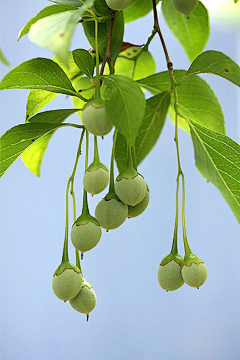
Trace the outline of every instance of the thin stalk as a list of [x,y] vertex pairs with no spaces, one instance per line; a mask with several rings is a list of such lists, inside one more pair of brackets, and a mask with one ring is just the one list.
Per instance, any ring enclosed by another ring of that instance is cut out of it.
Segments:
[[179,186],[179,182],[180,174],[178,174],[177,179],[176,198],[176,208],[175,223],[173,239],[172,247],[171,252],[172,253],[175,255],[178,254],[178,247],[177,243],[178,231],[178,200]]
[[111,156],[110,173],[109,189],[109,193],[115,193],[114,182],[114,166],[115,150],[117,136],[118,130],[116,129],[114,134],[113,141],[112,152]]
[[[89,215],[88,201],[87,198],[87,192],[84,188],[83,193],[83,202],[82,211],[82,215]],[[89,141],[89,135],[87,130],[86,133],[86,148],[85,165],[85,173],[88,167],[88,157]]]
[[111,20],[108,35],[106,51],[105,56],[102,63],[100,75],[101,76],[103,75],[106,63],[108,61],[109,68],[110,72],[110,74],[114,74],[114,67],[112,59],[111,50],[111,44],[113,28],[116,12],[114,12],[112,17]]
[[100,163],[98,148],[97,137],[97,135],[94,135],[94,162],[96,163]]
[[96,92],[95,97],[98,98],[100,97],[100,84],[99,67],[99,58],[98,41],[98,21],[99,20],[95,19],[95,43],[96,61]]
[[181,174],[182,178],[182,221],[183,233],[183,237],[185,252],[185,256],[189,256],[192,253],[188,243],[186,232],[185,219],[185,184],[184,177],[183,173]]

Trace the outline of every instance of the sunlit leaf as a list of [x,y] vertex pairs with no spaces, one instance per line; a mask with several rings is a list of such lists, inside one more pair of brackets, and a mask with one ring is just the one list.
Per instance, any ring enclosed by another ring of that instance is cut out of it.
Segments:
[[[152,4],[152,0],[131,0],[130,4],[123,10],[124,15],[124,19],[126,23],[133,21],[148,14],[152,9],[153,5]],[[158,4],[160,0],[157,0],[156,3]]]

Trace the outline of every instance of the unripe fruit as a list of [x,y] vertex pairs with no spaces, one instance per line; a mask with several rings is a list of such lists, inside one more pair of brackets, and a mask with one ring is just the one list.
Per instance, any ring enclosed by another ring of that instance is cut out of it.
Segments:
[[181,13],[189,17],[190,13],[196,8],[198,4],[198,0],[172,0],[173,5],[176,10]]
[[102,164],[100,162],[98,163],[93,162],[88,168],[85,173],[83,181],[84,187],[87,192],[93,195],[93,194],[97,194],[101,192],[107,187],[109,180],[109,173],[107,168]]
[[136,170],[132,168],[133,169],[126,169],[120,173],[116,179],[115,184],[115,190],[117,195],[122,202],[128,205],[130,205],[134,206],[140,203],[144,198],[146,194],[147,186],[145,181],[142,175],[139,174]]
[[93,217],[89,214],[90,215],[83,215],[82,213],[74,223],[71,230],[71,239],[73,244],[82,254],[86,251],[88,251],[97,245],[101,237],[101,228],[99,222]]
[[147,186],[147,190],[145,196],[141,202],[133,207],[134,206],[128,205],[128,218],[131,218],[136,217],[143,213],[147,207],[149,202],[150,196],[149,192],[149,188]]
[[106,0],[106,2],[109,8],[113,10],[120,11],[126,7],[130,4],[131,0]]
[[158,281],[160,285],[164,290],[169,291],[173,291],[181,287],[184,283],[184,281],[181,274],[181,266],[183,261],[183,257],[179,254],[175,254],[170,253],[169,255],[164,258],[161,262],[159,266],[158,273]]
[[94,290],[90,284],[84,279],[82,287],[78,294],[72,299],[69,302],[72,307],[77,311],[81,313],[83,313],[87,315],[87,319],[90,312],[95,308],[96,304],[96,295]]
[[54,274],[52,282],[52,287],[54,292],[57,297],[64,301],[70,300],[71,299],[75,297],[79,292],[82,286],[83,282],[83,278],[81,273],[78,267],[75,266],[69,262],[65,263],[62,263],[57,269]]
[[190,255],[186,256],[185,256],[182,267],[181,271],[183,279],[189,286],[199,288],[206,281],[207,275],[207,268],[203,261],[195,255],[191,253]]
[[109,133],[111,130],[113,126],[107,115],[104,103],[101,99],[94,99],[89,102],[86,105],[83,109],[82,114],[82,121],[86,129],[91,133],[97,135],[103,136]]
[[115,229],[119,227],[126,220],[128,213],[128,209],[127,205],[119,200],[115,194],[107,194],[104,199],[101,200],[98,204],[95,210],[95,216],[99,222],[101,227],[107,230]]

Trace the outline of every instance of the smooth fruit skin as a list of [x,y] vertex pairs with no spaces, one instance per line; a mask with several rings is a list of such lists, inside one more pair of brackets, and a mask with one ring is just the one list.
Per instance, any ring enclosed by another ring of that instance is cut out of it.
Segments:
[[79,224],[78,226],[76,222],[75,222],[72,227],[71,232],[71,239],[73,244],[77,249],[83,253],[90,250],[96,246],[100,240],[102,231],[99,223],[98,226],[95,222],[89,221],[87,223]]
[[97,194],[101,192],[107,187],[109,180],[109,174],[108,170],[103,168],[104,167],[99,167],[99,168],[92,170],[87,169],[84,176],[83,182],[85,190],[92,195]]
[[113,126],[107,115],[105,107],[103,101],[95,99],[91,101],[83,108],[82,115],[82,121],[86,129],[91,133],[95,135],[103,136],[109,133],[111,130]]
[[199,288],[206,281],[207,275],[207,269],[206,265],[202,262],[197,264],[197,263],[192,262],[190,266],[183,264],[181,272],[182,274],[183,279],[185,283],[192,287]]
[[176,290],[181,287],[184,283],[184,281],[182,277],[181,270],[182,264],[184,259],[183,258],[180,254],[171,252],[171,253],[166,256],[161,262],[158,269],[158,281],[160,285],[164,290],[168,291],[172,291]]
[[126,7],[130,4],[131,0],[106,0],[106,2],[109,8],[113,10],[120,11]]
[[132,178],[128,178],[122,177],[119,179],[120,174],[117,178],[115,182],[115,190],[117,195],[122,202],[128,205],[134,206],[140,203],[144,198],[146,194],[147,186],[143,176],[138,173]]
[[188,17],[192,11],[196,8],[198,4],[198,0],[172,0],[173,5],[175,9],[176,10],[181,13],[187,16]]
[[128,213],[128,209],[127,205],[120,201],[115,198],[109,199],[105,199],[104,197],[98,204],[95,210],[95,216],[99,222],[101,227],[107,230],[115,229],[119,227],[126,220]]
[[77,311],[84,314],[89,315],[90,312],[95,308],[96,304],[96,294],[94,290],[90,284],[84,279],[83,285],[81,289],[77,295],[72,299],[69,302],[72,307]]
[[145,196],[141,202],[133,207],[134,206],[128,205],[128,218],[131,218],[136,217],[143,213],[147,207],[149,203],[150,197],[149,190],[148,187]]
[[58,298],[64,301],[66,301],[71,299],[75,297],[79,292],[81,288],[83,283],[83,279],[82,275],[71,268],[71,269],[68,268],[58,275],[54,274],[52,282],[52,287],[55,294]]

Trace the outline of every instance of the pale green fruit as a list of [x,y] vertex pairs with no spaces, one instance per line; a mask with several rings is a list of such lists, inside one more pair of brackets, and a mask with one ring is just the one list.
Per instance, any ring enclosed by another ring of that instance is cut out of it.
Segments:
[[134,206],[128,205],[128,218],[131,218],[136,217],[143,213],[147,207],[149,203],[150,196],[149,191],[148,187],[145,196],[141,202],[133,207]]
[[95,135],[98,135],[103,136],[109,133],[111,130],[113,126],[107,115],[104,103],[101,99],[94,99],[87,103],[87,105],[83,108],[82,115],[82,121],[86,129],[91,133]]
[[134,206],[140,203],[144,198],[146,194],[147,186],[145,181],[142,175],[139,174],[136,170],[132,169],[126,169],[120,173],[116,179],[115,184],[115,191],[120,200],[125,204]]
[[85,173],[83,181],[84,187],[87,192],[93,195],[101,192],[107,187],[109,180],[109,174],[108,170],[103,164],[99,164],[98,166],[94,163],[88,167],[88,168]]
[[182,270],[182,276],[186,284],[190,285],[189,286],[198,288],[206,281],[207,275],[207,268],[206,266],[203,262],[198,264],[194,263],[193,263],[189,266],[183,265]]
[[173,5],[176,10],[181,13],[189,17],[190,13],[196,8],[198,4],[198,0],[172,0]]
[[113,10],[120,11],[126,7],[130,4],[131,0],[106,0],[106,2],[109,8]]
[[87,315],[87,319],[90,312],[95,308],[96,304],[96,295],[94,290],[90,284],[84,279],[84,281],[80,291],[74,298],[69,301],[70,305],[77,311],[81,313],[83,313]]
[[109,193],[106,197],[99,202],[95,210],[95,216],[99,222],[101,227],[107,230],[115,229],[119,227],[126,220],[128,213],[128,209],[127,205],[120,201],[116,196],[111,198],[111,196],[109,197]]
[[90,215],[81,215],[75,222],[72,227],[71,232],[71,239],[73,244],[82,254],[86,251],[88,251],[95,247],[98,243],[101,237],[101,232],[102,234],[101,228],[99,222],[95,218]]
[[52,287],[54,292],[57,297],[64,301],[70,300],[71,299],[75,297],[79,292],[82,286],[83,282],[83,278],[81,273],[79,269],[75,266],[70,263],[62,263],[55,272],[53,278],[52,283]]
[[164,258],[161,262],[159,266],[158,273],[158,281],[160,285],[164,290],[168,291],[172,291],[176,290],[181,287],[184,283],[184,281],[181,274],[181,266],[183,261],[183,257],[179,254],[175,254],[170,253],[169,255]]

